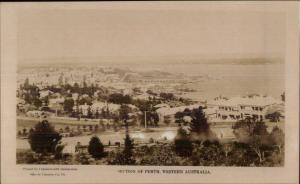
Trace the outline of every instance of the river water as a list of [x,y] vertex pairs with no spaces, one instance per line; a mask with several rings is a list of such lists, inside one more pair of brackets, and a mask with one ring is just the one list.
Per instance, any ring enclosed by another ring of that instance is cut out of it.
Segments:
[[240,64],[169,64],[171,65],[152,64],[146,67],[138,65],[130,67],[133,70],[158,70],[176,74],[182,73],[182,74],[190,76],[206,76],[207,78],[198,83],[191,83],[185,87],[193,88],[198,91],[194,93],[188,93],[187,97],[197,100],[204,100],[213,98],[220,95],[229,97],[254,93],[272,96],[275,98],[279,98],[285,88],[284,83],[285,78],[284,73],[284,63],[276,63],[274,64],[248,64],[244,65]]

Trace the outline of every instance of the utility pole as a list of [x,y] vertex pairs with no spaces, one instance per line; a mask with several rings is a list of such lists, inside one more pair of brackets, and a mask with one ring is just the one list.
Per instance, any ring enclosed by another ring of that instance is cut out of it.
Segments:
[[145,128],[147,128],[147,116],[146,115],[147,111],[145,111]]

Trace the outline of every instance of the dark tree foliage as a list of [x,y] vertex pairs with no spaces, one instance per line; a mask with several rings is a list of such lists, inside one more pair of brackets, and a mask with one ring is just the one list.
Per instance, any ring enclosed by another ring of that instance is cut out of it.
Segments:
[[117,165],[135,165],[136,161],[133,153],[134,145],[133,139],[130,138],[129,134],[128,125],[128,124],[125,120],[126,135],[124,141],[124,148],[122,152],[119,152],[117,153],[112,161],[110,161],[110,164]]
[[99,110],[97,109],[95,114],[95,118],[98,119],[100,116]]
[[166,100],[174,100],[175,98],[174,94],[172,93],[160,93],[160,97]]
[[210,166],[221,165],[225,164],[225,153],[221,144],[218,142],[204,141],[202,145],[195,145],[195,147],[194,149],[191,157],[192,163],[195,166],[199,165],[206,166]]
[[184,121],[184,117],[187,116],[191,116],[192,112],[191,110],[186,108],[185,110],[181,112],[177,112],[175,115],[175,120],[176,118],[175,122],[179,124],[184,123],[186,123]]
[[191,140],[195,143],[199,144],[203,142],[203,141],[210,140],[210,141],[217,140],[216,136],[215,135],[211,130],[204,112],[203,113],[203,109],[200,105],[200,107],[192,110],[191,115],[192,121],[191,119],[190,128],[190,132]]
[[83,105],[87,104],[88,105],[92,105],[92,98],[88,96],[88,97],[81,98],[78,102],[79,105]]
[[272,122],[279,122],[280,121],[280,117],[282,117],[281,113],[279,112],[274,112],[266,115],[266,119],[268,119]]
[[53,152],[58,141],[62,138],[60,134],[53,129],[55,128],[51,126],[51,125],[47,120],[43,120],[35,125],[34,130],[30,133],[29,138],[29,143],[31,147],[32,150],[36,152]]
[[268,132],[267,131],[267,127],[264,122],[260,122],[250,118],[251,119],[245,120],[241,120],[243,121],[238,122],[233,126],[234,132],[239,142],[244,143],[248,145],[252,152],[256,154],[258,159],[259,164],[260,164],[265,161],[265,154],[268,150],[272,149],[272,141],[270,140],[270,136]]
[[28,89],[30,85],[29,83],[29,79],[27,78],[26,77],[24,84],[24,89]]
[[154,127],[155,125],[157,128],[159,120],[159,116],[157,112],[152,112],[151,114],[152,122],[154,123]]
[[104,147],[102,143],[99,138],[100,137],[94,136],[93,136],[90,141],[88,147],[88,151],[90,155],[91,153],[92,157],[97,158],[101,158],[103,155],[104,151]]
[[284,91],[281,95],[281,99],[284,103],[285,101],[285,93]]
[[40,106],[41,108],[42,102],[40,99],[39,88],[37,86],[28,84],[25,83],[24,86],[25,93],[24,94],[24,98],[25,102],[29,104],[33,104],[34,106],[39,108]]
[[185,130],[181,127],[178,130],[177,134],[174,141],[175,147],[175,152],[180,156],[188,157],[189,156],[192,154],[193,148],[192,141],[191,143],[190,137]]
[[87,114],[87,118],[89,118],[93,119],[93,114],[91,108],[92,107],[88,107],[87,112],[88,110]]
[[132,98],[128,95],[124,95],[120,93],[114,93],[110,95],[109,94],[108,100],[110,103],[121,104],[131,104],[132,102]]
[[176,112],[174,116],[175,118],[175,122],[179,124],[183,123],[184,122],[183,117],[184,117],[184,113],[182,112]]
[[177,155],[176,154],[173,149],[172,146],[166,145],[155,145],[151,147],[149,147],[145,146],[137,148],[138,149],[137,152],[141,158],[138,164],[141,165],[169,166],[187,165],[185,162],[186,159]]
[[71,113],[73,111],[74,101],[72,98],[66,98],[64,102],[64,106],[63,106],[65,111],[69,113]]
[[209,132],[210,128],[204,113],[203,110],[203,108],[201,106],[197,109],[193,109],[191,115],[192,120],[191,121],[190,127],[191,133],[202,134],[202,133],[207,134]]
[[129,119],[130,119],[129,114],[131,112],[131,108],[129,106],[125,105],[121,105],[119,111],[119,118],[121,119],[124,124],[124,126]]
[[80,91],[81,93],[80,88],[78,83],[74,83],[73,87],[71,91],[73,93],[80,93]]
[[126,136],[124,142],[124,148],[123,152],[125,156],[126,157],[128,158],[126,159],[132,159],[133,153],[134,143],[133,145],[133,140],[130,138],[129,133],[126,133]]
[[150,100],[146,100],[136,99],[138,100],[133,100],[132,104],[136,106],[142,111],[152,111],[157,110],[153,107],[156,105],[160,103],[161,102]]
[[277,147],[280,154],[282,153],[282,150],[284,146],[284,133],[279,127],[275,126],[272,131],[270,135],[270,140],[272,145],[275,145]]
[[49,86],[45,89],[49,89],[48,90],[53,92],[56,93],[62,93],[62,88],[60,87],[58,87],[54,85],[51,85]]
[[[148,126],[152,126],[157,127],[158,125],[159,120],[159,116],[157,112],[153,111],[147,111],[146,115],[147,125]],[[139,118],[142,121],[140,122],[143,126],[145,123],[145,112],[141,114],[140,113]]]

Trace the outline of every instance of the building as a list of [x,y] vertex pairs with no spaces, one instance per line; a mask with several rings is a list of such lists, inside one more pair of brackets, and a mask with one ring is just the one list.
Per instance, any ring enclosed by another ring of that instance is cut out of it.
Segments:
[[268,113],[270,109],[279,106],[283,106],[283,102],[281,101],[268,96],[261,96],[258,95],[254,96],[234,97],[229,99],[223,98],[216,98],[213,100],[207,102],[207,108],[210,109],[215,109],[215,117],[212,119],[215,121],[236,121],[240,120],[248,118],[246,117],[256,118],[257,120],[264,121],[265,119],[266,114]]
[[158,113],[159,119],[160,122],[164,122],[166,118],[167,119],[172,122],[175,122],[175,117],[174,117],[177,112],[182,112],[186,109],[193,110],[191,109],[199,108],[199,106],[204,106],[201,104],[196,104],[187,106],[183,106],[175,107],[172,108],[163,104],[162,105],[158,104],[160,105],[156,105],[156,107],[163,106],[159,108],[155,111]]

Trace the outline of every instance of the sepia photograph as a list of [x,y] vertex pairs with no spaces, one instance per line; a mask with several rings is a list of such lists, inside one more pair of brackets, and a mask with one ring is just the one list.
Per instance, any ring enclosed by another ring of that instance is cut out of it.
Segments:
[[[14,130],[9,133],[13,138],[15,164],[22,167],[35,166],[97,166],[174,166],[178,169],[183,169],[188,166],[197,168],[186,172],[211,175],[213,167],[232,168],[272,168],[285,169],[290,152],[285,147],[293,142],[287,140],[292,131],[291,124],[299,124],[298,120],[289,121],[285,116],[297,118],[288,114],[289,108],[298,98],[298,94],[291,95],[287,78],[298,80],[286,66],[292,67],[293,62],[287,55],[292,52],[287,41],[289,37],[288,3],[284,7],[278,3],[230,2],[195,2],[183,3],[183,6],[175,6],[175,2],[142,3],[126,2],[97,2],[92,6],[85,6],[79,3],[69,7],[67,2],[62,7],[57,3],[36,4],[32,6],[23,3],[15,7],[15,66],[13,76],[5,75],[16,82],[10,92],[14,99],[9,103],[14,105],[16,117],[5,123],[13,124]],[[168,170],[163,172],[180,172],[180,170]]]
[[30,9],[20,13],[18,20],[18,31],[17,112],[17,164],[93,164],[116,165],[160,165],[201,166],[226,166],[279,167],[284,165],[284,131],[285,117],[284,61],[285,20],[283,14],[278,13],[234,12],[203,12],[194,10],[168,11],[144,11],[142,15],[137,11],[94,10],[86,11],[62,11],[58,10],[40,11]]

